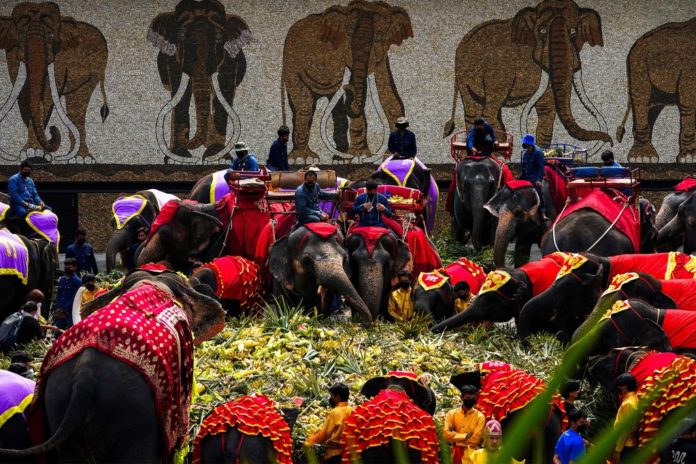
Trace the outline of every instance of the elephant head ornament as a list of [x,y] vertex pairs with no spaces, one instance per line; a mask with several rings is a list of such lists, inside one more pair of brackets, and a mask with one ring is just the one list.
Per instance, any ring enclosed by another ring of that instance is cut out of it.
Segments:
[[[218,160],[229,154],[238,138],[240,130],[239,117],[232,108],[236,87],[241,83],[246,71],[246,61],[242,48],[254,40],[246,23],[238,16],[226,14],[224,6],[218,0],[181,0],[172,12],[159,14],[151,23],[147,40],[160,50],[157,60],[160,77],[164,88],[173,95],[160,111],[157,121],[157,141],[166,158],[184,162],[191,162],[193,157],[189,151],[203,146],[205,150],[203,158],[213,161]],[[196,110],[196,127],[194,135],[189,139],[190,120],[188,111],[192,94]],[[164,119],[173,110],[169,146],[164,137]],[[232,119],[234,134],[226,143],[227,119]]]

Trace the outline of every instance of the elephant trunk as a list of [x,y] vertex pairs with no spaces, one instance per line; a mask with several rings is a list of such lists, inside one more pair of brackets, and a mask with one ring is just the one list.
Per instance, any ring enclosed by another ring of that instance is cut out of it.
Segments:
[[364,13],[358,20],[353,33],[353,37],[351,45],[352,63],[351,75],[348,88],[346,89],[348,108],[348,115],[353,118],[358,117],[363,113],[366,99],[368,69],[374,36],[374,28],[372,16]]
[[500,214],[498,223],[495,234],[494,249],[494,263],[496,267],[504,267],[505,263],[506,253],[508,246],[515,234],[516,228],[516,223],[513,213],[509,211],[502,211]]
[[577,342],[586,335],[596,326],[600,319],[606,312],[620,297],[620,292],[615,292],[608,295],[601,297],[595,306],[592,312],[574,332],[571,341],[573,344]]
[[141,266],[148,263],[162,261],[160,260],[166,259],[166,253],[158,234],[156,234],[149,238],[142,247],[140,254],[137,258],[137,265]]
[[198,75],[194,74],[191,79],[193,96],[196,110],[196,130],[194,135],[191,139],[187,141],[185,145],[187,149],[197,149],[203,144],[207,137],[211,107],[211,84],[210,77],[206,75]]
[[25,55],[27,59],[29,110],[32,127],[35,134],[39,142],[45,151],[50,152],[55,152],[60,145],[60,134],[58,130],[55,126],[51,126],[50,131],[51,135],[51,139],[47,140],[45,132],[45,126],[47,122],[47,114],[43,101],[46,90],[46,84],[45,80],[49,63],[49,58],[47,52],[47,45],[39,33],[31,33],[27,35],[25,44],[26,50]]
[[380,263],[372,259],[368,259],[360,265],[359,275],[357,281],[357,287],[361,296],[371,311],[374,318],[379,314],[382,308],[382,303],[384,299],[385,290],[389,283],[384,275],[385,270]]
[[315,263],[315,270],[317,277],[317,285],[321,285],[326,287],[343,296],[354,312],[359,313],[363,320],[363,325],[370,325],[373,319],[372,314],[368,306],[358,293],[348,277],[343,270],[342,263],[335,263],[330,260]]
[[[680,217],[675,214],[673,218],[663,227],[659,229],[656,239],[656,243],[671,243],[677,238],[684,234],[685,229],[682,221]],[[684,253],[688,253],[685,249]]]
[[484,224],[486,221],[488,213],[482,206],[486,203],[487,199],[485,193],[481,189],[477,189],[470,193],[469,197],[472,214],[472,229],[471,240],[472,244],[476,250],[480,250],[485,244],[489,243],[488,238],[484,237]]
[[572,113],[571,106],[571,91],[573,87],[574,67],[574,57],[575,52],[565,29],[565,24],[563,18],[557,18],[552,21],[550,28],[549,57],[549,74],[559,118],[571,137],[583,141],[600,140],[611,144],[613,141],[609,135],[600,131],[589,131],[579,126]]
[[122,259],[124,258],[125,254],[132,243],[131,241],[129,232],[127,228],[122,228],[124,229],[116,230],[109,241],[106,254],[106,262],[107,272],[110,272],[117,267],[116,264],[116,257],[119,253]]

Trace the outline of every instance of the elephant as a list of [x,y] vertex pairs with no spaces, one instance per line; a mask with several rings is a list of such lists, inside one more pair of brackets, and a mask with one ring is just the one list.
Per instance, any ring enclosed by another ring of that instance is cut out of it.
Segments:
[[[57,4],[53,2],[32,3],[24,2],[15,6],[10,17],[0,17],[0,48],[6,51],[8,68],[13,87],[9,97],[0,109],[0,122],[6,116],[15,103],[19,102],[20,113],[27,130],[27,139],[18,156],[21,160],[35,158],[40,162],[96,162],[87,144],[85,126],[86,114],[90,99],[99,84],[103,103],[100,110],[102,122],[106,121],[109,111],[104,84],[108,53],[106,39],[96,27],[69,17],[63,17]],[[71,146],[66,154],[57,155],[61,142],[61,134],[57,127],[51,125],[49,140],[45,131],[54,108],[61,122],[67,127]],[[0,149],[0,158],[6,162],[14,162],[18,158]],[[65,98],[65,108],[61,102],[61,98]]]
[[161,208],[166,202],[177,197],[154,189],[139,191],[129,196],[120,196],[112,205],[113,216],[111,221],[112,235],[108,242],[106,256],[107,273],[116,268],[116,256],[120,255],[123,260],[131,246],[137,242],[137,230],[143,228],[149,230]]
[[284,295],[297,304],[301,300],[306,309],[315,307],[322,313],[326,312],[335,294],[341,295],[354,311],[360,314],[364,325],[369,326],[373,319],[373,313],[350,281],[351,269],[347,252],[343,247],[343,237],[339,230],[327,223],[310,223],[297,228],[288,235],[277,240],[270,248],[269,267],[274,279],[273,287],[276,295]]
[[373,320],[380,316],[388,318],[387,306],[392,287],[392,279],[396,278],[399,272],[412,260],[408,245],[387,229],[380,227],[354,227],[349,230],[345,242],[351,269],[351,279],[359,294],[370,310]]
[[[472,385],[480,389],[476,407],[488,418],[495,417],[502,425],[503,431],[519,417],[524,415],[526,408],[534,398],[545,390],[546,386],[543,381],[528,373],[514,368],[509,364],[497,361],[491,361],[477,364],[475,369],[459,373],[451,377],[450,383],[459,386]],[[529,463],[551,462],[555,445],[561,433],[561,426],[563,422],[564,413],[559,400],[554,399],[549,408],[548,418],[540,429],[529,430],[529,446],[513,458],[520,460],[524,459]]]
[[207,286],[209,290],[206,294],[214,295],[218,299],[229,316],[238,316],[252,311],[260,301],[264,291],[259,265],[254,262],[239,256],[223,256],[201,266],[193,271],[191,278],[196,279],[197,283]]
[[[4,319],[16,311],[26,300],[27,294],[34,289],[42,290],[46,302],[52,301],[54,283],[59,260],[55,244],[45,239],[30,239],[20,235],[12,234],[6,229],[0,229],[0,247],[6,252],[0,260],[0,267],[3,271],[0,275],[0,318]],[[22,271],[23,265],[21,264],[22,256],[26,258],[26,272]],[[48,316],[48,304],[42,308],[43,315]],[[16,263],[12,259],[13,254],[19,258]]]
[[[585,92],[582,76],[580,53],[585,44],[604,46],[600,14],[593,9],[581,8],[572,0],[544,0],[535,7],[522,8],[512,19],[488,21],[477,26],[465,35],[456,50],[454,92],[451,118],[444,126],[444,138],[454,131],[457,95],[461,96],[467,125],[472,126],[476,118],[483,117],[499,130],[505,131],[502,115],[502,108],[524,106],[520,118],[520,132],[526,133],[532,132],[528,126],[530,111],[535,108],[538,119],[536,138],[539,145],[549,145],[552,140],[554,122],[557,116],[571,137],[581,141],[596,141],[590,151],[595,152],[605,143],[613,144],[612,138],[608,135],[606,122]],[[572,87],[581,103],[597,122],[599,131],[590,131],[580,126],[571,110]],[[505,72],[490,72],[495,67],[505,69]],[[480,50],[495,50],[496,54],[484,53]]]
[[682,245],[684,253],[691,254],[696,254],[696,196],[693,190],[684,192],[682,191],[671,193],[665,197],[657,216],[662,220],[659,225],[656,220],[657,235],[655,240],[657,244],[671,244],[670,249],[675,249]]
[[625,133],[625,126],[630,111],[633,116],[633,135],[634,141],[628,155],[628,162],[658,163],[659,157],[652,143],[653,130],[656,120],[666,105],[678,105],[680,116],[679,152],[676,158],[677,163],[692,163],[696,161],[696,122],[694,118],[696,107],[694,87],[696,83],[696,44],[693,39],[696,34],[696,17],[684,22],[675,22],[664,24],[646,33],[635,41],[629,52],[626,61],[628,84],[628,96],[627,107],[621,124],[616,131],[616,139],[620,143]]
[[[527,301],[549,288],[563,265],[568,255],[564,253],[554,253],[544,257],[538,261],[528,263],[518,268],[501,268],[489,273],[477,295],[471,302],[467,310],[455,315],[431,328],[432,332],[440,332],[458,327],[464,324],[485,321],[506,322],[513,318],[517,321],[521,309]],[[552,330],[555,325],[553,320],[547,319],[544,326]]]
[[[246,75],[247,63],[243,48],[255,40],[246,22],[236,15],[226,14],[223,4],[217,0],[181,0],[172,11],[157,15],[150,25],[147,37],[148,42],[159,49],[157,64],[162,86],[171,94],[171,98],[160,110],[156,124],[157,142],[166,164],[170,160],[183,163],[190,163],[198,161],[190,151],[201,147],[205,148],[202,159],[207,162],[218,162],[223,159],[231,159],[230,153],[238,139],[241,129],[239,117],[233,108],[236,90]],[[189,139],[191,121],[189,110],[192,93],[195,107],[196,130]],[[165,117],[172,112],[169,144],[165,138]],[[230,139],[226,142],[228,118],[232,121],[233,131]]]
[[[292,462],[292,441],[290,434],[297,420],[300,411],[296,408],[277,408],[274,402],[263,395],[251,395],[228,402],[215,408],[204,420],[193,444],[193,462],[205,464],[232,462],[267,464]],[[218,422],[226,423],[228,427],[223,431],[218,431]],[[214,430],[208,431],[207,427],[209,420]],[[231,423],[238,424],[231,427]],[[255,435],[252,431],[259,431]]]
[[[389,48],[393,45],[399,46],[407,39],[413,37],[412,25],[407,10],[379,1],[352,0],[347,6],[333,6],[318,14],[312,14],[294,23],[288,31],[284,45],[281,90],[281,104],[283,125],[286,121],[285,104],[286,91],[292,115],[292,149],[288,158],[295,161],[299,159],[319,161],[319,157],[309,146],[310,131],[318,99],[325,97],[330,101],[322,118],[320,131],[323,142],[337,162],[370,157],[373,153],[383,153],[387,145],[389,132],[395,125],[397,118],[404,115],[404,105],[398,93],[388,56]],[[368,88],[377,108],[384,131],[382,146],[375,152],[368,147],[365,108]],[[327,128],[329,114],[333,119],[333,144],[329,139]]]
[[85,307],[86,314],[102,307],[66,331],[52,346],[43,362],[29,422],[36,425],[36,433],[45,432],[47,441],[23,451],[0,450],[0,454],[19,456],[53,452],[50,462],[126,462],[157,463],[170,461],[176,445],[188,432],[188,418],[193,382],[193,344],[210,339],[224,327],[224,313],[218,302],[199,293],[181,275],[154,265],[150,270],[137,270],[127,275],[121,285],[96,298]]
[[616,276],[629,272],[641,272],[662,279],[686,279],[693,278],[693,273],[688,271],[691,256],[673,252],[667,253],[621,255],[603,257],[589,253],[581,254],[571,254],[555,280],[548,289],[526,302],[520,312],[517,328],[519,337],[523,339],[546,324],[549,318],[556,317],[562,325],[560,337],[565,342],[592,311],[600,297]]

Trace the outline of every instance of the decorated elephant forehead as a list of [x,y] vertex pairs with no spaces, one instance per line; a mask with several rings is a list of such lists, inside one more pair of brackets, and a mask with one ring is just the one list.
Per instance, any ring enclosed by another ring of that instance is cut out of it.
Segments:
[[494,270],[487,275],[486,279],[480,289],[478,295],[481,295],[485,293],[498,290],[509,281],[511,280],[511,276],[508,272],[501,270]]
[[626,310],[631,309],[631,306],[627,300],[623,300],[621,301],[617,301],[611,308],[607,310],[601,318],[600,322],[611,318],[613,315]]
[[0,222],[4,220],[9,209],[9,205],[8,205],[4,203],[0,202]]
[[444,285],[449,281],[449,277],[444,275],[440,271],[436,270],[431,272],[421,272],[417,280],[418,285],[422,288],[427,291],[434,290],[440,288]]
[[589,260],[587,258],[579,254],[567,254],[565,259],[557,275],[556,280],[561,279],[580,267]]
[[629,272],[631,273],[620,274],[614,277],[608,287],[603,294],[603,296],[613,293],[621,289],[622,286],[626,283],[634,280],[639,279],[640,276],[634,272]]
[[59,245],[60,235],[58,229],[58,216],[49,210],[44,210],[42,211],[38,211],[30,212],[26,217],[27,224],[40,236],[54,244],[58,247]]
[[113,203],[112,208],[113,216],[116,223],[117,229],[121,229],[133,218],[141,213],[148,203],[146,198],[140,195],[131,195],[133,196],[120,197]]

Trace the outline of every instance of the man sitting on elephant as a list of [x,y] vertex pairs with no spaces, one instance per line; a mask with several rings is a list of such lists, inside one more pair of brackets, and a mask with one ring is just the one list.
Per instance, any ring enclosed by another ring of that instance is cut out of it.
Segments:
[[309,170],[304,174],[304,183],[297,188],[295,192],[295,213],[298,221],[297,227],[308,223],[326,221],[328,220],[328,215],[322,211],[319,202],[321,200],[330,200],[335,198],[335,193],[323,192],[318,184],[317,186],[317,172]]
[[235,151],[236,157],[230,165],[230,170],[241,171],[259,171],[258,163],[253,153],[250,153],[247,145],[243,142],[237,142],[235,145]]
[[535,145],[535,140],[534,136],[530,134],[526,134],[522,140],[522,146],[524,150],[521,159],[521,172],[520,179],[530,181],[538,193],[540,203],[539,208],[545,221],[548,220],[545,213],[544,196],[542,190],[542,186],[544,175],[544,167],[545,163],[543,151]]
[[277,132],[278,138],[271,145],[266,166],[269,171],[289,171],[290,169],[288,162],[287,143],[289,139],[290,129],[285,125],[281,125]]
[[393,154],[395,159],[404,159],[415,158],[417,154],[416,138],[415,134],[407,129],[409,122],[407,118],[402,116],[398,118],[395,125],[397,129],[390,134],[388,142],[388,150]]
[[490,156],[497,146],[495,131],[489,123],[482,118],[478,118],[474,121],[474,125],[470,130],[467,139],[467,152],[469,156]]
[[392,217],[392,210],[385,195],[377,192],[377,182],[371,179],[366,182],[366,192],[357,196],[350,211],[351,215],[360,215],[358,227],[368,227],[370,226],[387,228],[382,220],[382,215],[388,217]]
[[26,160],[21,162],[19,172],[10,177],[8,181],[8,193],[10,197],[10,212],[12,216],[23,218],[32,210],[43,210],[46,206],[37,191],[35,184],[31,178],[32,170],[32,165]]

